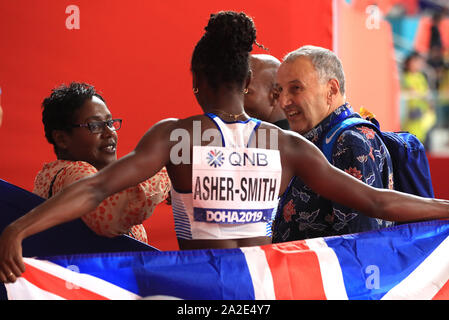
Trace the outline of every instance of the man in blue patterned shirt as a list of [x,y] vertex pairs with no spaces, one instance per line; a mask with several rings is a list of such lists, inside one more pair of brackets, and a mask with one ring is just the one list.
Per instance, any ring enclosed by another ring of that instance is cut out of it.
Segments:
[[[346,101],[345,90],[345,78],[341,62],[333,52],[323,48],[311,46],[304,46],[286,55],[278,71],[277,80],[280,92],[281,106],[286,114],[291,129],[305,137],[320,148],[321,141],[330,129],[347,117],[358,117]],[[352,233],[378,229],[392,225],[391,222],[369,217],[352,209],[326,199],[315,193],[296,177],[291,180],[288,188],[281,199],[273,226],[273,242],[279,242]],[[373,187],[393,189],[393,174],[391,158],[386,147],[374,130],[363,125],[357,125],[343,132],[333,147],[332,164]]]

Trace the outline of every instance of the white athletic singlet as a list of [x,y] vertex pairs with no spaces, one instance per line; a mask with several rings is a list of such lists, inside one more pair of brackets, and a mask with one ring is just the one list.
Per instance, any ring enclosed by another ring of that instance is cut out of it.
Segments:
[[255,136],[255,132],[262,121],[252,118],[246,121],[225,122],[214,114],[208,113],[207,115],[213,120],[221,134],[222,142],[222,147],[208,146],[193,146],[192,183],[192,193],[179,193],[172,187],[171,193],[176,235],[181,239],[231,239],[248,238],[262,236],[271,236],[271,228],[278,202],[278,197],[281,179],[281,166],[279,150],[249,148],[250,142]]

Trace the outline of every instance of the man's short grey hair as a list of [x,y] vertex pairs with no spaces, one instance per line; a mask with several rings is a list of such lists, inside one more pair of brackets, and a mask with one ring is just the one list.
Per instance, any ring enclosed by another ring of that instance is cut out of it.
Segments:
[[320,47],[310,45],[306,45],[289,53],[284,57],[283,62],[292,62],[299,57],[304,56],[309,58],[314,66],[318,73],[319,78],[322,82],[326,82],[329,80],[334,78],[338,80],[340,87],[340,93],[345,96],[345,77],[341,61],[336,55],[335,53],[330,50]]

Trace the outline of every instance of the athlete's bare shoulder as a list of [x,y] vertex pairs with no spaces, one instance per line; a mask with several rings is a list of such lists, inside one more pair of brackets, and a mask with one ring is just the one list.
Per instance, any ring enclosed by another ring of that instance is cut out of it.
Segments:
[[275,137],[277,140],[277,144],[281,150],[290,146],[292,147],[297,146],[298,143],[307,142],[307,140],[296,132],[289,130],[285,130],[280,128],[274,124],[262,121],[258,129],[264,131],[263,133],[268,137]]
[[200,120],[204,118],[200,115],[196,116],[192,116],[187,118],[182,119],[176,118],[169,118],[163,119],[157,122],[149,128],[145,135],[165,134],[174,130],[179,129],[185,129],[189,128],[194,120]]
[[195,115],[183,119],[173,118],[167,118],[159,121],[150,127],[144,135],[139,143],[138,147],[143,145],[152,144],[165,144],[165,147],[168,147],[172,144],[177,140],[170,137],[175,136],[180,134],[180,130],[186,130],[191,133],[195,121],[200,121],[204,120],[208,118],[203,115]]
[[206,119],[209,123],[210,119],[207,116],[200,114],[197,115],[195,115],[185,118],[181,119],[177,119],[177,125],[181,128],[187,129],[188,130],[193,128],[191,127],[195,124],[194,123],[199,121],[202,122]]
[[271,123],[263,121],[261,121],[259,128],[264,129],[278,131],[278,134],[292,137],[290,136],[299,136],[299,134],[293,131],[289,130],[285,130]]

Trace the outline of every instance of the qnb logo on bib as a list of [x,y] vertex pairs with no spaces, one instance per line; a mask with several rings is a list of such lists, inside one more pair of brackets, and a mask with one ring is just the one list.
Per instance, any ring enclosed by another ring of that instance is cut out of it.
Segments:
[[217,147],[215,148],[194,146],[193,155],[192,182],[192,191],[194,215],[194,221],[223,224],[244,224],[271,221],[274,209],[277,205],[281,178],[280,151],[274,150],[250,148]]
[[207,154],[207,160],[208,164],[212,167],[212,166],[216,168],[222,166],[223,163],[225,158],[224,157],[222,151],[212,150]]

